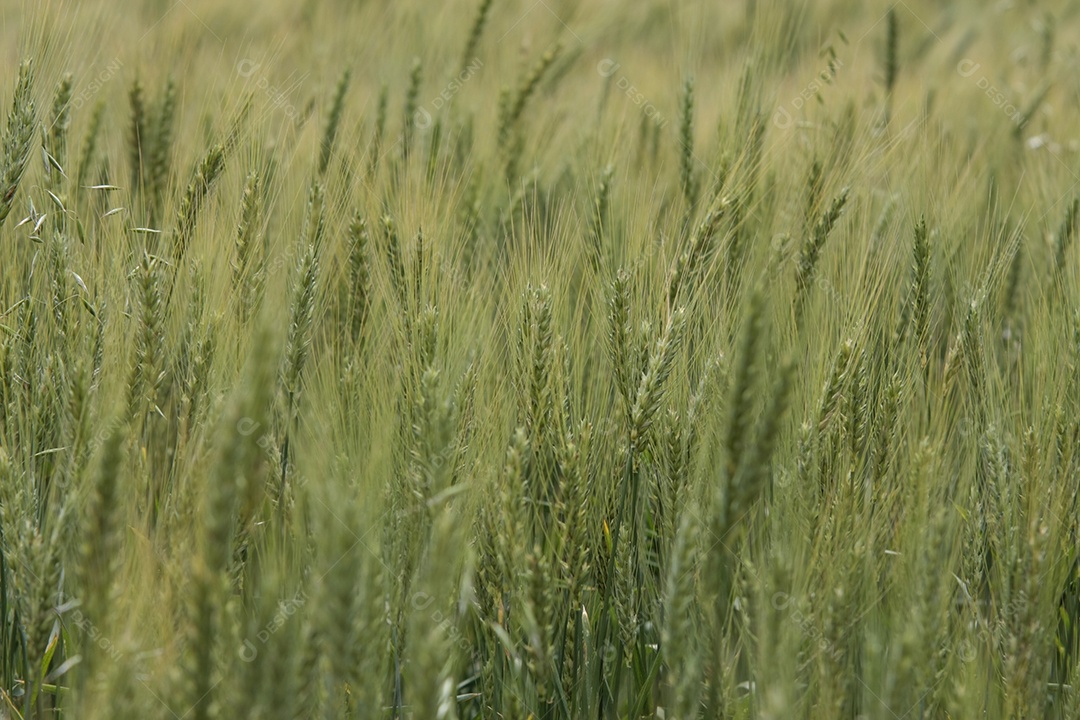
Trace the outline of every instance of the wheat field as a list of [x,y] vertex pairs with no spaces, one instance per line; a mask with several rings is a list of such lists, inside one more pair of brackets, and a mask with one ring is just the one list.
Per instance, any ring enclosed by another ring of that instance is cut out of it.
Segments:
[[511,1],[7,0],[0,12],[0,718],[758,719],[1080,718],[1080,527],[1080,1],[935,2],[931,0]]

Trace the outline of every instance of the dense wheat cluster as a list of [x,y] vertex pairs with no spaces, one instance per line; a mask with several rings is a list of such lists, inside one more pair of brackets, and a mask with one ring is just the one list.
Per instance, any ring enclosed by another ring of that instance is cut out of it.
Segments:
[[1007,3],[825,0],[457,1],[10,0],[0,8],[0,689],[1,718],[337,718],[562,720],[764,718],[1080,718],[1078,506],[1080,467],[1080,4],[1064,0]]

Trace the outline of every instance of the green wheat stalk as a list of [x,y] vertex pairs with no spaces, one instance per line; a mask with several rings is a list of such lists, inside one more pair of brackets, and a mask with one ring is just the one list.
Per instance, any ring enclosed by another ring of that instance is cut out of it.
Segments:
[[31,94],[33,79],[30,60],[25,60],[20,64],[18,77],[3,137],[2,154],[0,161],[0,227],[11,211],[16,193],[23,176],[29,156],[36,119],[34,102]]

